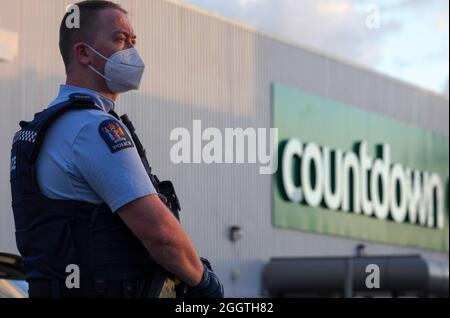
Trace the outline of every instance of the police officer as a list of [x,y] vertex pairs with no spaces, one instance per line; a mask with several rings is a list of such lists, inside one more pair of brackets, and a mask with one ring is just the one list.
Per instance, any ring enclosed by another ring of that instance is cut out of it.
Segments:
[[[199,258],[191,241],[175,217],[162,201],[143,164],[136,148],[136,140],[114,112],[117,95],[138,88],[145,67],[135,47],[136,37],[125,10],[117,4],[107,1],[85,1],[77,4],[80,14],[80,29],[66,28],[67,13],[60,26],[60,50],[65,64],[67,76],[66,85],[62,85],[56,99],[30,122],[21,122],[21,130],[15,135],[11,153],[11,182],[17,245],[28,271],[27,276],[31,297],[157,297],[162,295],[164,285],[161,280],[161,273],[178,282],[183,281],[187,287],[183,292],[185,297],[223,297],[223,287],[206,260]],[[76,265],[79,270],[79,286],[67,286],[68,265]]]

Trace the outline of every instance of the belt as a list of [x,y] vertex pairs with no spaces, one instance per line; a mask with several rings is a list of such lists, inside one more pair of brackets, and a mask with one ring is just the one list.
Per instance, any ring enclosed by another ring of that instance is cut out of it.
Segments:
[[38,281],[29,281],[29,297],[32,298],[133,298],[150,297],[153,295],[149,295],[150,281],[141,279],[137,280],[92,280],[80,281],[80,288],[67,288],[65,281],[60,281],[56,280],[52,281],[46,281],[42,280]]

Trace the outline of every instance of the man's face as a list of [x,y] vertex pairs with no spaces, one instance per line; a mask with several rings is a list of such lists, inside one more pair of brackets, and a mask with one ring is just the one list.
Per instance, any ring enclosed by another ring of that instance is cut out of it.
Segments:
[[[95,26],[95,36],[92,43],[87,43],[90,45],[101,54],[107,58],[117,52],[134,47],[136,43],[136,36],[133,28],[128,18],[127,14],[115,9],[104,9],[98,15],[98,20]],[[104,69],[106,62],[105,60],[90,50],[88,50],[91,58],[91,65],[97,70],[104,74]]]

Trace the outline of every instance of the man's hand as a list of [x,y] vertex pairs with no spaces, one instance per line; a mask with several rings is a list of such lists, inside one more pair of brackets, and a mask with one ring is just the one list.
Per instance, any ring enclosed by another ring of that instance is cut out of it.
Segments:
[[204,270],[201,282],[196,286],[187,288],[186,298],[224,298],[224,289],[222,284],[216,274],[212,270],[211,264],[207,259],[201,258],[204,268]]

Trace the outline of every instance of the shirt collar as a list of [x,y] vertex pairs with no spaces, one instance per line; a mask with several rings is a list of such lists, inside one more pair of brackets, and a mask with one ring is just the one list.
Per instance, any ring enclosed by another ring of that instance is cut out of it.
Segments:
[[51,103],[49,107],[51,107],[55,105],[68,100],[70,95],[77,93],[88,95],[92,97],[94,101],[96,106],[102,109],[106,112],[109,112],[114,109],[115,105],[114,101],[99,93],[93,90],[69,85],[64,85],[64,84],[60,86],[59,94],[57,98]]

